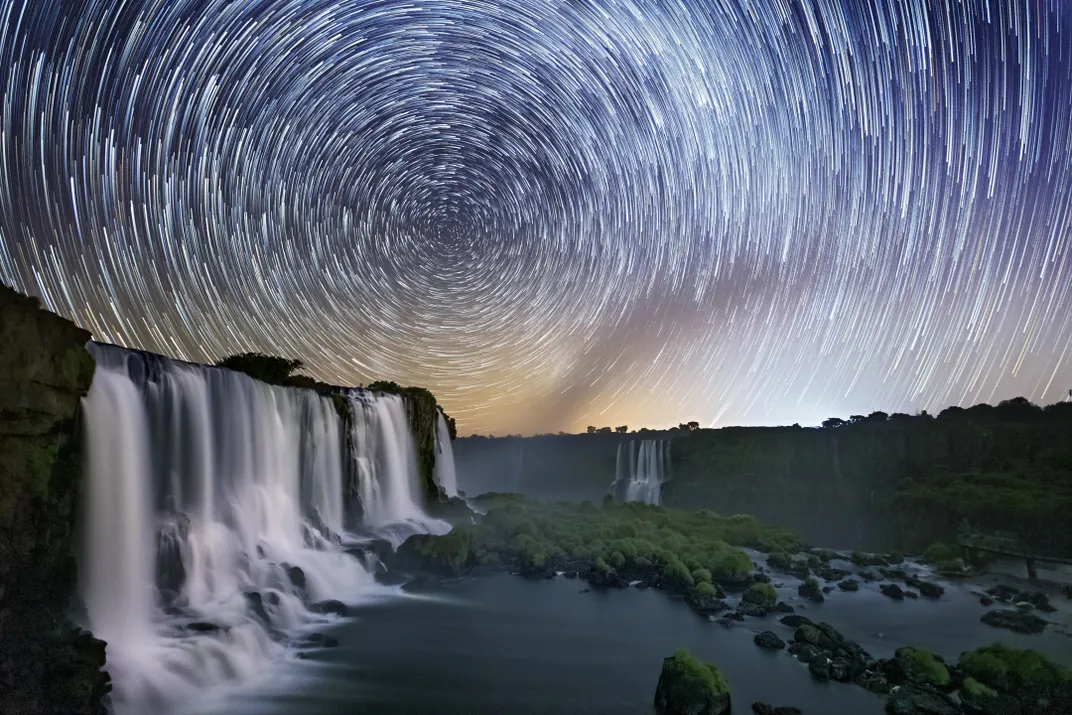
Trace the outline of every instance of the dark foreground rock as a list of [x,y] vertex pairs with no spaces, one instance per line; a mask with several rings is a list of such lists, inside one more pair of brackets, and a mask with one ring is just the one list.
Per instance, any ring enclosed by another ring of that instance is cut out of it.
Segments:
[[880,592],[884,595],[894,600],[904,600],[905,596],[905,592],[897,584],[882,584],[880,587]]
[[951,698],[936,690],[925,686],[913,684],[906,684],[893,691],[886,702],[885,711],[888,715],[960,715],[961,711]]
[[732,709],[728,683],[715,666],[700,662],[687,651],[679,650],[674,655],[664,659],[654,699],[655,710],[658,715],[728,715]]
[[767,649],[784,649],[785,643],[781,638],[771,631],[764,631],[755,636],[754,641],[757,646]]
[[340,601],[334,600],[326,600],[312,604],[309,608],[310,611],[318,613],[329,614],[333,614],[345,617],[348,613],[348,607]]
[[757,715],[801,715],[802,711],[798,708],[785,706],[777,707],[758,702],[752,703],[752,711]]
[[984,623],[993,627],[1006,629],[1025,634],[1035,634],[1042,633],[1047,625],[1046,621],[1034,615],[1017,610],[990,610],[979,619]]
[[85,348],[91,334],[70,322],[40,308],[39,302],[0,285],[0,713],[55,713],[65,715],[103,715],[102,699],[111,688],[108,674],[103,672],[106,644],[72,625],[67,616],[77,580],[75,531],[76,507],[83,479],[78,408],[92,381],[95,365]]

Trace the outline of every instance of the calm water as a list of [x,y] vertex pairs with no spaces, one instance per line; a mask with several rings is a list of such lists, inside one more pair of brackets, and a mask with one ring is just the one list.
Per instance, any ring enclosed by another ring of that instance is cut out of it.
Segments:
[[[434,594],[403,598],[356,609],[356,617],[319,629],[340,639],[341,647],[307,652],[306,660],[294,660],[256,686],[188,711],[200,715],[324,715],[342,713],[378,715],[491,715],[553,713],[583,715],[649,715],[662,658],[681,646],[718,665],[730,680],[736,713],[749,713],[752,701],[800,707],[805,713],[879,715],[885,700],[854,685],[814,682],[804,666],[784,653],[760,650],[752,641],[754,634],[769,627],[788,641],[792,631],[774,619],[749,619],[728,629],[700,618],[663,592],[630,590],[579,594],[585,583],[561,578],[537,583],[503,574],[446,585]],[[1000,641],[1037,649],[1066,662],[1072,657],[1072,640],[1050,628],[1044,636],[1023,636],[979,624],[983,609],[970,591],[980,587],[951,585],[942,600],[892,602],[867,583],[857,594],[831,593],[826,604],[811,605],[800,611],[813,619],[827,621],[879,657],[888,657],[900,645],[918,645],[953,659],[962,650]],[[795,582],[786,581],[779,594],[796,605]],[[1069,621],[1067,601],[1051,619]]]

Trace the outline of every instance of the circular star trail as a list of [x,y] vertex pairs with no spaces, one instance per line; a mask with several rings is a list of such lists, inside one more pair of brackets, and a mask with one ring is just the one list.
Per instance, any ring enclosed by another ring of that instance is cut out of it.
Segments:
[[4,0],[0,10],[0,277],[109,341],[201,361],[248,349],[302,358],[317,378],[349,385],[382,378],[430,387],[466,432],[570,430],[596,425],[816,423],[827,416],[872,410],[908,411],[1022,396],[1043,402],[1059,399],[1072,385],[1072,281],[1072,11],[1060,0],[932,3],[928,1],[744,0]]

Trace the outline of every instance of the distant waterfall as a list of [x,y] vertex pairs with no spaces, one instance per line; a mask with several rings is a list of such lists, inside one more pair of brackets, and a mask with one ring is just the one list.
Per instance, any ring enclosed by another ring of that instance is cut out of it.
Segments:
[[458,495],[457,478],[454,458],[449,429],[443,413],[439,411],[437,418],[436,447],[437,451],[435,464],[437,484],[442,488],[448,497],[454,497]]
[[[87,347],[98,364],[92,387],[84,401],[87,435],[87,485],[83,504],[85,536],[80,570],[90,629],[108,643],[108,667],[115,683],[112,707],[120,715],[166,711],[214,686],[265,677],[268,661],[285,650],[279,635],[326,617],[310,612],[310,604],[333,597],[351,603],[394,591],[379,584],[342,545],[360,525],[397,542],[416,531],[445,531],[449,526],[424,514],[418,505],[418,477],[413,443],[402,398],[353,390],[349,436],[333,400],[311,390],[270,386],[230,370],[183,363],[93,342]],[[364,511],[363,524],[347,524],[346,501],[355,490]],[[356,484],[347,489],[348,474],[356,474]]]
[[639,448],[636,440],[621,442],[617,448],[616,475],[610,491],[617,502],[640,502],[656,505],[660,503],[662,484],[670,478],[670,442],[666,440],[647,439],[639,441]]

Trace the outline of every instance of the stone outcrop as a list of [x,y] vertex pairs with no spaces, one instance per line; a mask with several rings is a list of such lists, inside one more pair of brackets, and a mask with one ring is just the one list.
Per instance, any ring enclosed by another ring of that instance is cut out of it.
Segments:
[[0,694],[0,713],[86,715],[104,713],[101,699],[110,688],[107,674],[103,672],[105,645],[67,620],[76,586],[75,535],[76,504],[82,475],[78,427],[79,403],[91,384],[95,365],[84,347],[91,335],[67,320],[41,309],[38,302],[0,285]]

